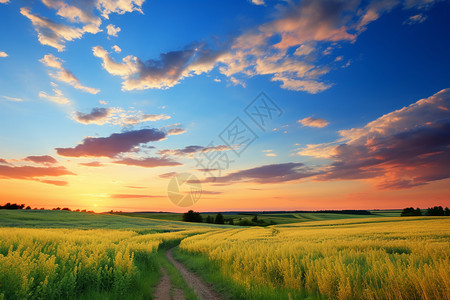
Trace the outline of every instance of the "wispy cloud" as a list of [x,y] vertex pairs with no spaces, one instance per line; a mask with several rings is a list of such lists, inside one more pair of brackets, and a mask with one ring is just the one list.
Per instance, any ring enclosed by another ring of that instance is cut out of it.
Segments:
[[2,97],[2,98],[8,101],[15,102],[22,102],[23,100],[23,99],[15,97],[3,96]]
[[39,61],[47,66],[58,70],[57,74],[49,73],[52,77],[59,81],[67,83],[75,88],[92,94],[96,94],[100,92],[100,90],[94,88],[83,86],[70,70],[68,70],[62,66],[63,61],[57,57],[51,54],[47,54]]
[[66,98],[62,92],[62,91],[55,87],[53,90],[54,94],[55,95],[50,95],[43,91],[39,92],[39,97],[42,98],[46,99],[52,102],[65,105],[65,104],[69,104],[72,102],[67,98]]
[[316,118],[308,117],[297,121],[297,123],[299,123],[303,125],[304,126],[311,127],[322,128],[328,125],[329,123],[325,120],[320,118]]
[[114,163],[119,164],[121,164],[131,166],[137,166],[141,167],[150,168],[166,166],[180,166],[183,164],[182,163],[172,160],[168,158],[160,157],[148,157],[146,158],[138,159],[130,158],[126,158],[114,161]]
[[415,24],[419,24],[423,22],[427,19],[427,16],[426,16],[422,14],[418,14],[410,17],[404,22],[404,24],[411,25]]

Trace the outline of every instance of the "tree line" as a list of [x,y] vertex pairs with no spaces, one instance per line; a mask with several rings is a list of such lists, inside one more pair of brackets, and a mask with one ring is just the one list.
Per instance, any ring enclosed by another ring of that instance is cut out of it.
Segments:
[[205,218],[198,212],[194,212],[193,210],[190,210],[182,215],[182,220],[186,222],[206,223],[215,224],[224,224],[244,226],[261,226],[276,225],[276,223],[271,220],[267,223],[265,220],[259,219],[256,213],[251,220],[245,219],[240,218],[235,222],[233,218],[228,218],[224,217],[222,213],[217,213],[215,217],[210,215]]
[[447,206],[445,209],[441,206],[435,206],[431,208],[427,208],[426,210],[422,210],[419,208],[414,209],[413,207],[405,208],[403,210],[400,216],[450,216],[450,210]]
[[[44,208],[31,208],[30,206],[26,206],[25,208],[25,204],[18,204],[16,203],[12,204],[8,202],[4,206],[0,205],[0,209],[19,210],[24,210],[22,209],[29,210],[47,210]],[[70,208],[63,208],[57,207],[50,210],[54,210],[67,211],[72,211]],[[78,209],[73,211],[77,212],[85,212],[94,213],[94,211],[87,211],[86,209],[82,210]]]

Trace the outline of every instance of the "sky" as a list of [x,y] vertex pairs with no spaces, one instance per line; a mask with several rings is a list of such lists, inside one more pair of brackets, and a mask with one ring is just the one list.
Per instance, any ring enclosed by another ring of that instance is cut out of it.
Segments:
[[450,205],[450,9],[449,1],[420,0],[340,1],[273,1],[269,0],[201,1],[108,0],[0,0],[0,204],[17,202],[39,208],[65,207],[101,211],[182,211],[291,210],[424,208],[437,205]]

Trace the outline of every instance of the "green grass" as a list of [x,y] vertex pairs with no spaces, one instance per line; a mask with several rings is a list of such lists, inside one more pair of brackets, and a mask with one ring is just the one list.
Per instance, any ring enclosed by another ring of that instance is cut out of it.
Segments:
[[161,220],[106,214],[99,214],[78,212],[62,211],[36,210],[0,210],[0,227],[21,227],[44,228],[66,228],[89,229],[136,229],[162,231],[170,231],[179,230],[196,227],[229,227],[222,225],[180,222],[176,221]]
[[[258,219],[265,221],[266,225],[272,222],[276,224],[285,224],[305,222],[315,221],[330,220],[352,219],[359,218],[384,217],[393,217],[400,216],[401,210],[374,210],[376,211],[371,211],[372,215],[340,214],[342,213],[323,213],[319,212],[305,213],[258,213]],[[182,221],[182,214],[176,213],[141,212],[137,212],[135,213],[114,213],[114,215],[148,219],[153,220]],[[236,213],[230,214],[224,213],[223,215],[226,220],[232,218],[236,226],[241,220],[246,220],[251,221],[254,215],[251,213]],[[211,214],[201,213],[202,216],[205,223],[207,216],[214,217],[217,215],[215,214]]]

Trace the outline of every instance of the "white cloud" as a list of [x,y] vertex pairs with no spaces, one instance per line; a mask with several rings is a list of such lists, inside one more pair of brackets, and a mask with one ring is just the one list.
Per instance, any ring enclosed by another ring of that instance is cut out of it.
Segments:
[[120,53],[122,51],[120,47],[116,45],[112,46],[112,48],[116,53]]
[[56,23],[47,18],[32,14],[29,8],[23,7],[20,11],[22,15],[28,18],[32,23],[35,29],[38,33],[38,39],[41,44],[50,46],[55,48],[59,51],[64,51],[65,47],[65,41],[71,41],[77,39],[79,39],[83,36],[84,32],[82,29],[65,25],[64,24]]
[[6,52],[0,51],[0,57],[8,57],[8,54]]
[[71,103],[69,99],[68,99],[63,95],[62,91],[56,88],[53,89],[54,95],[50,95],[44,92],[43,91],[39,92],[39,97],[42,98],[46,99],[52,102],[59,104],[63,104],[63,105]]
[[83,86],[70,70],[65,69],[62,65],[63,61],[57,57],[51,54],[47,54],[39,61],[49,67],[57,69],[58,71],[56,74],[52,73],[48,73],[55,79],[67,83],[75,88],[92,94],[96,94],[100,92],[100,90],[94,88]]
[[107,34],[111,36],[117,37],[117,35],[121,30],[121,28],[119,27],[114,26],[113,24],[109,24],[107,27]]
[[2,98],[4,98],[6,100],[13,102],[21,102],[24,100],[20,98],[6,96],[2,96]]

